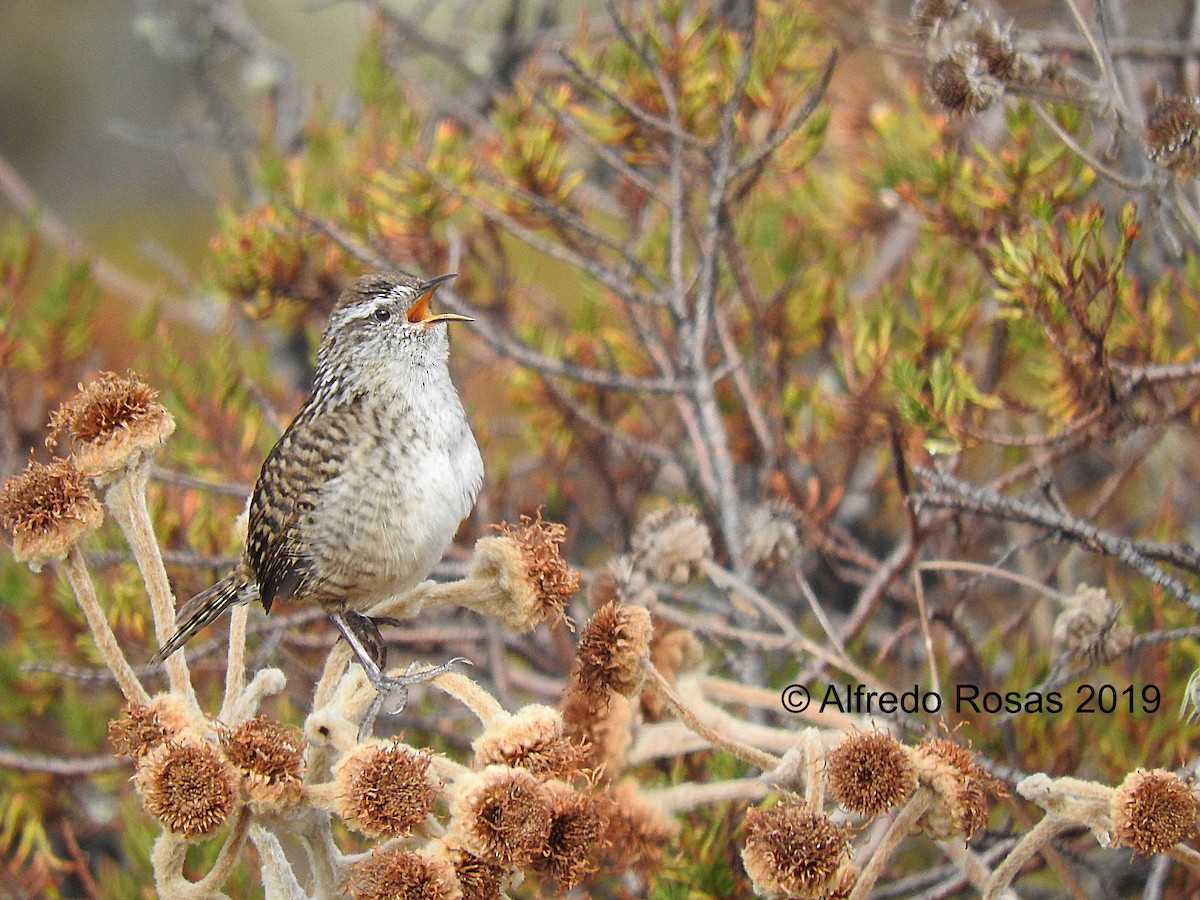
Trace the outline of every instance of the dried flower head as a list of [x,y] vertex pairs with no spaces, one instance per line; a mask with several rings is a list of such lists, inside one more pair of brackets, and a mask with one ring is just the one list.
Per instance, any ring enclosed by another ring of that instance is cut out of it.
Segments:
[[747,836],[742,853],[743,862],[758,895],[767,897],[828,898],[830,888],[841,882],[839,871],[849,862],[850,830],[836,824],[824,814],[808,810],[802,803],[788,800],[768,809],[750,808],[745,817]]
[[85,476],[67,460],[56,460],[47,465],[32,461],[23,472],[8,479],[0,490],[0,526],[13,537],[13,554],[16,561],[26,563],[36,572],[47,562],[63,558],[74,543],[99,526],[103,517],[101,506],[92,493]]
[[982,768],[968,749],[943,738],[928,738],[918,745],[912,756],[919,783],[930,788],[938,798],[918,822],[918,826],[936,840],[959,836],[969,842],[975,833],[986,824],[989,815],[988,795],[1005,795],[1004,784]]
[[525,770],[494,765],[460,779],[451,809],[452,832],[464,849],[485,860],[504,866],[525,866],[543,851],[552,823],[552,817],[543,783]]
[[620,602],[638,606],[648,606],[656,599],[656,595],[645,573],[634,566],[632,558],[628,555],[620,555],[613,558],[597,572],[589,589],[589,604],[592,609],[597,609],[612,601]]
[[219,736],[226,758],[242,775],[244,784],[253,803],[275,806],[299,800],[304,770],[304,738],[299,729],[264,715],[260,715],[230,728],[221,730]]
[[523,708],[510,717],[500,719],[489,726],[474,743],[475,765],[480,768],[493,764],[500,764],[523,769],[540,778],[558,778],[569,779],[580,770],[584,757],[584,748],[566,737],[562,716],[559,712],[549,707],[533,704]]
[[571,680],[585,693],[595,696],[607,696],[610,692],[630,696],[640,689],[644,677],[643,658],[647,655],[653,629],[649,612],[642,607],[610,602],[594,613],[582,630]]
[[910,12],[910,20],[916,33],[922,37],[926,37],[946,21],[965,11],[968,7],[966,0],[915,0]]
[[850,733],[826,757],[828,784],[833,796],[845,807],[868,817],[874,817],[885,810],[901,804],[917,789],[917,779],[909,748],[887,733],[876,731]]
[[635,567],[663,580],[685,583],[697,574],[703,562],[712,556],[711,535],[694,507],[683,505],[672,505],[651,513],[641,520],[632,538],[633,560]]
[[135,461],[141,455],[155,452],[175,430],[174,420],[157,399],[157,392],[132,375],[125,377],[105,371],[87,385],[81,385],[77,395],[63,404],[51,415],[49,445],[53,447],[59,435],[65,431],[70,432],[76,463],[80,469],[94,476],[110,474]]
[[152,750],[182,733],[191,723],[191,717],[180,699],[170,694],[160,694],[147,705],[131,702],[124,707],[120,717],[110,722],[108,728],[108,737],[116,756],[127,756],[136,761]]
[[199,837],[209,834],[223,823],[234,808],[236,799],[235,777],[231,768],[210,742],[192,738],[168,740],[144,754],[138,762],[135,782],[147,811],[158,819],[169,831],[188,838]]
[[451,861],[443,856],[421,851],[392,849],[384,851],[375,850],[369,858],[355,863],[350,867],[349,894],[356,900],[460,900],[464,896],[459,887]]
[[799,513],[794,506],[781,497],[754,507],[747,513],[744,523],[743,553],[746,563],[753,567],[770,568],[794,556],[800,550]]
[[406,835],[426,819],[438,794],[438,787],[430,772],[431,757],[396,740],[388,742],[372,741],[357,747],[334,770],[335,810],[344,821],[365,835],[377,837]]
[[544,521],[539,510],[535,517],[522,516],[519,524],[505,522],[496,527],[501,536],[478,540],[468,575],[473,579],[495,582],[503,588],[504,597],[488,606],[488,610],[515,631],[524,632],[543,620],[563,618],[565,606],[578,587],[581,578],[580,573],[569,566],[561,555],[561,546],[566,534],[566,525]]
[[606,857],[621,867],[646,872],[656,868],[666,849],[679,833],[679,823],[643,795],[637,780],[626,778],[597,795],[597,802],[605,821],[603,837]]
[[568,735],[583,752],[582,767],[597,773],[619,773],[625,768],[625,756],[631,744],[635,710],[633,701],[619,694],[600,696],[569,688],[562,702],[562,712]]
[[1148,112],[1145,129],[1145,138],[1150,159],[1159,165],[1180,176],[1190,177],[1200,173],[1200,142],[1197,138],[1200,127],[1200,97],[1174,95],[1160,98]]
[[1159,769],[1149,770],[1138,769],[1128,775],[1113,794],[1111,811],[1116,841],[1145,854],[1161,853],[1180,842],[1191,838],[1198,833],[1197,819],[1198,805],[1190,783],[1171,772]]
[[502,867],[484,860],[462,848],[450,848],[447,854],[454,868],[455,875],[462,892],[463,900],[500,900],[507,873]]
[[602,849],[602,840],[605,822],[602,806],[593,795],[578,791],[562,781],[547,781],[544,787],[549,800],[551,823],[549,834],[542,852],[533,862],[534,868],[547,873],[555,882],[556,890],[561,893],[568,891],[598,869],[597,855]]
[[1118,622],[1120,608],[1102,588],[1081,585],[1069,598],[1054,623],[1053,640],[1056,653],[1068,659],[1085,658],[1105,662],[1122,653],[1132,642],[1134,634],[1130,627]]
[[928,75],[927,82],[930,92],[940,105],[953,114],[968,115],[978,113],[996,103],[1003,94],[1003,83],[988,72],[987,65],[971,45],[960,45],[932,65]]

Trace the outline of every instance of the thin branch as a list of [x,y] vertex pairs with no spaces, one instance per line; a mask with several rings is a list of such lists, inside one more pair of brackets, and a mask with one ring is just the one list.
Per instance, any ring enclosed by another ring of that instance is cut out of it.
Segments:
[[1041,526],[1074,540],[1085,548],[1097,550],[1116,557],[1156,585],[1162,587],[1196,611],[1200,611],[1200,596],[1180,580],[1166,572],[1137,550],[1132,540],[1103,530],[1087,521],[1051,508],[1010,497],[987,488],[964,482],[945,473],[919,467],[914,470],[922,479],[936,488],[938,492],[917,494],[912,501],[919,507],[936,507],[976,513]]

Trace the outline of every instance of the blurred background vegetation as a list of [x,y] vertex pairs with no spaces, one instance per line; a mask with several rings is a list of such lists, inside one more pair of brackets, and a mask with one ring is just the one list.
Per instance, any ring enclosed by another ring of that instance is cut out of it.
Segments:
[[[1146,4],[1100,28],[1052,3],[991,11],[989,21],[1015,20],[1038,73],[1002,83],[977,116],[939,106],[929,75],[949,50],[897,5],[718,2],[605,4],[523,0],[472,3],[84,2],[52,5],[9,0],[0,12],[0,467],[5,476],[42,457],[47,414],[95,371],[135,369],[158,390],[180,425],[157,470],[153,512],[179,597],[205,587],[238,552],[233,523],[262,460],[304,394],[314,341],[340,288],[356,271],[387,262],[429,275],[459,271],[449,303],[478,317],[475,333],[456,336],[452,360],[488,464],[485,492],[460,544],[536,507],[569,526],[569,553],[592,578],[631,544],[639,518],[666,500],[696,504],[743,596],[709,579],[653,586],[661,611],[704,633],[710,666],[762,686],[836,679],[827,664],[744,636],[797,629],[902,689],[940,677],[1000,690],[1073,689],[1082,681],[1159,686],[1164,706],[1099,716],[949,717],[899,723],[910,732],[956,726],[1009,782],[1032,770],[1117,782],[1130,768],[1190,763],[1190,728],[1174,716],[1197,658],[1193,597],[1095,550],[1097,527],[1185,581],[1196,574],[1197,293],[1195,179],[1156,162],[1143,128],[1157,91],[1196,93],[1196,5]],[[104,738],[119,705],[65,586],[2,560],[0,576],[0,881],[13,896],[147,896],[150,826]],[[397,637],[425,655],[464,655],[483,665],[499,694],[554,701],[572,654],[565,628],[516,640],[468,617],[416,623]],[[736,804],[696,813],[646,891],[661,897],[748,895],[736,851]],[[295,720],[333,634],[302,612],[261,622],[257,662],[283,664],[293,677],[273,713]],[[940,559],[1002,567],[1070,598],[1087,582],[1116,598],[1081,646],[1056,641],[1057,602],[990,576],[918,573],[919,564]],[[152,653],[141,586],[114,528],[88,546],[118,636]],[[1076,895],[1130,895],[1153,874],[1186,896],[1196,877],[1113,852],[1074,873]],[[724,778],[730,761],[716,754],[648,765],[647,780]],[[463,746],[437,710],[416,704],[395,727]],[[976,844],[999,847],[1032,819],[1012,800]],[[745,539],[771,526],[794,535],[759,557]],[[745,600],[747,581],[785,615],[783,626]],[[221,627],[193,655],[220,673]],[[739,712],[754,720],[795,721],[768,705]],[[1116,623],[1136,637],[1112,648],[1105,635]],[[1087,37],[1102,34],[1113,56],[1093,56]],[[230,893],[256,895],[248,867]],[[622,882],[596,888],[600,897],[642,889]],[[937,464],[979,490],[927,474]],[[462,555],[452,553],[440,574],[460,572]]]

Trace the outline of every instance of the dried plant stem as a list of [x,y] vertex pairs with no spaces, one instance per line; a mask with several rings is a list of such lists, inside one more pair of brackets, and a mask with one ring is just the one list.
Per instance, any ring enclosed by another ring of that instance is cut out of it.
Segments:
[[1178,861],[1186,865],[1193,870],[1200,871],[1200,853],[1191,847],[1184,844],[1178,844],[1166,851],[1166,854]]
[[691,730],[708,740],[716,747],[721,748],[765,772],[773,769],[779,762],[777,757],[719,732],[701,720],[682,700],[673,687],[648,658],[643,658],[643,665],[648,677],[679,719]]
[[745,778],[708,783],[685,783],[657,790],[645,791],[645,797],[663,811],[672,814],[687,812],[709,804],[740,800],[751,801],[762,800],[772,792],[772,787],[757,778]]
[[848,900],[866,900],[874,884],[883,873],[888,862],[899,846],[908,836],[921,816],[930,808],[935,798],[933,793],[927,788],[921,788],[916,791],[895,817],[861,872]]
[[933,690],[940,695],[943,695],[937,663],[936,652],[930,627],[930,621],[920,574],[915,569],[912,574],[915,595],[917,600],[920,627],[926,650],[931,685]]
[[984,900],[994,900],[1007,888],[1026,863],[1062,831],[1080,824],[1072,817],[1053,812],[1049,812],[1030,829],[1018,842],[994,871],[984,887],[983,894]]
[[307,900],[308,896],[299,884],[278,840],[271,832],[259,825],[254,825],[250,831],[250,838],[254,844],[261,862],[262,876],[265,900]]
[[430,683],[457,700],[469,709],[485,727],[501,718],[509,715],[500,703],[478,683],[457,672],[450,671],[435,677]]
[[174,834],[164,831],[155,842],[151,855],[151,860],[159,895],[177,900],[214,900],[228,896],[217,890],[228,878],[237,862],[248,835],[251,815],[246,807],[241,807],[235,812],[226,838],[211,869],[199,882],[188,882],[182,873],[189,843]]
[[320,678],[314,690],[312,710],[319,710],[330,703],[353,652],[344,641],[339,641],[331,650],[326,658],[325,664]]
[[219,718],[227,724],[234,724],[229,718],[245,687],[246,670],[245,657],[246,627],[250,608],[245,604],[240,604],[233,607],[230,617],[229,632],[229,641],[224,695]]
[[[176,629],[175,602],[146,503],[146,488],[151,467],[143,463],[128,469],[109,486],[105,495],[105,502],[122,531],[133,553],[149,596],[155,628],[155,634],[160,646],[168,641]],[[185,653],[174,653],[166,661],[171,691],[185,697],[194,708],[199,707],[189,675]]]
[[995,566],[967,561],[951,560],[933,560],[921,563],[916,567],[921,571],[962,571],[1004,579],[1026,587],[1062,603],[1068,603],[1071,598],[1065,594],[1054,589],[1035,579]]
[[97,600],[94,585],[78,547],[72,546],[62,565],[63,571],[84,614],[96,645],[115,678],[126,700],[144,705],[149,702],[149,695],[140,682],[118,643],[106,617]]

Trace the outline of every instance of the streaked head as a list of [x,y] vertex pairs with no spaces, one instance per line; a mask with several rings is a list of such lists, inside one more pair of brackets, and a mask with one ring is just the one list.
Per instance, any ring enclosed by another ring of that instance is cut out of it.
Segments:
[[326,370],[358,365],[426,365],[445,360],[447,351],[446,328],[438,327],[441,323],[473,321],[468,317],[449,313],[433,314],[429,303],[439,287],[455,275],[449,274],[425,281],[404,273],[376,273],[357,277],[344,291],[336,304],[321,342],[317,360],[318,377]]

